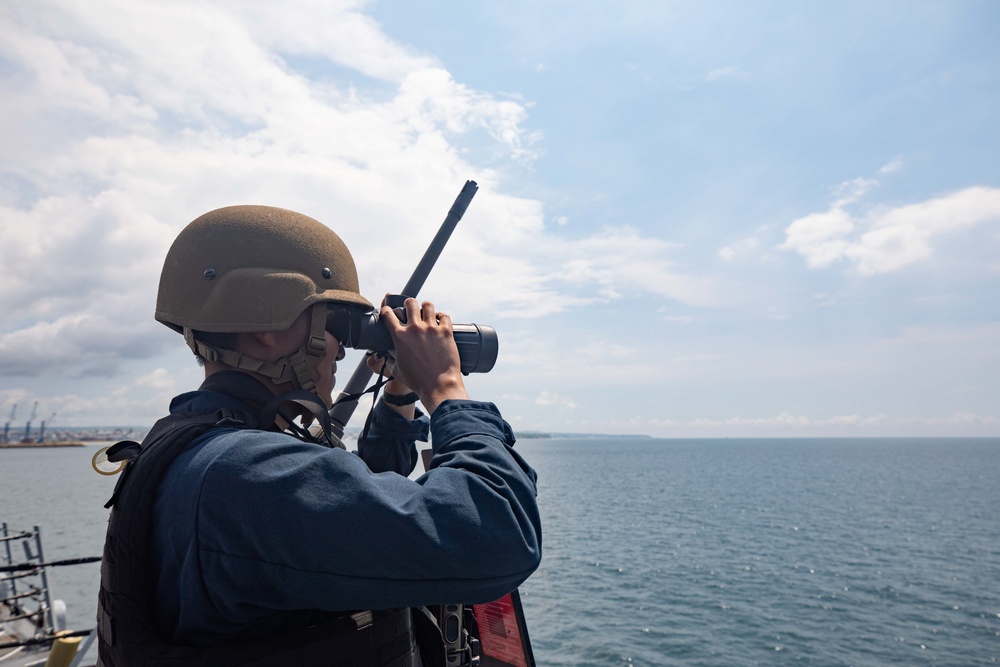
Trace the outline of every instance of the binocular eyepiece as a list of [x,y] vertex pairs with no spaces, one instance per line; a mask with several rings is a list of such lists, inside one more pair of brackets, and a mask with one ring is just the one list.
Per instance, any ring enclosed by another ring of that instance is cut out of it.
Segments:
[[[326,329],[346,347],[381,353],[391,353],[395,347],[387,326],[381,320],[378,312],[368,312],[356,307],[330,303]],[[494,367],[498,354],[498,338],[495,329],[489,325],[455,323],[453,327],[453,336],[459,351],[462,374],[489,372]],[[406,297],[394,295],[387,300],[387,304],[395,309],[396,314],[405,323],[405,313],[401,306]]]

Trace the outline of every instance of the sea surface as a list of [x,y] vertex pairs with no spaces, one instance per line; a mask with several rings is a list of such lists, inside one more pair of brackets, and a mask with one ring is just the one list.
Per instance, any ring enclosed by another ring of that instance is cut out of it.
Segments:
[[[978,666],[1000,662],[1000,439],[685,440],[564,438],[520,441],[517,446],[538,471],[544,535],[544,564],[520,589],[537,664],[574,666],[903,665]],[[107,518],[105,503],[116,479],[98,476],[89,466],[95,447],[0,450],[0,519],[15,528],[41,526],[48,560],[100,555]],[[68,601],[70,626],[91,627],[100,572],[95,564],[50,570],[55,595]]]

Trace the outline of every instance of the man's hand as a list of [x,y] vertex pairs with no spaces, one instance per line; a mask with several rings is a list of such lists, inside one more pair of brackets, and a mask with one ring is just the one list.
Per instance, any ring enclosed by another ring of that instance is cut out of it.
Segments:
[[[391,377],[384,387],[384,393],[399,396],[404,396],[410,394],[412,389],[395,377],[395,358],[389,354],[384,354],[369,353],[366,360],[367,366],[374,374]],[[399,406],[383,401],[384,405],[407,419],[412,420],[415,416],[415,404]],[[385,306],[389,295],[382,298],[381,306]]]
[[[392,377],[384,386],[384,394],[391,394],[397,396],[404,396],[410,394],[412,390],[394,376],[395,359],[390,355],[385,355],[369,353],[366,362],[368,367],[374,374]],[[400,406],[383,401],[385,407],[396,412],[406,419],[410,420],[414,419],[416,408],[414,403]]]
[[432,303],[426,301],[419,305],[415,299],[409,298],[404,303],[407,323],[402,323],[390,307],[383,305],[380,311],[380,318],[384,323],[393,339],[395,347],[393,373],[395,379],[416,392],[430,415],[441,402],[450,399],[469,399],[460,369],[460,359],[453,335],[451,317],[444,313],[437,313]]

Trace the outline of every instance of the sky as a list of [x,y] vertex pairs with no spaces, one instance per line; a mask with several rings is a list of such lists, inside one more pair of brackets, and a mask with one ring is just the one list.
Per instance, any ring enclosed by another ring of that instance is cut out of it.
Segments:
[[[372,301],[401,288],[467,178],[481,187],[421,293],[458,322],[489,324],[498,330],[501,352],[495,370],[466,379],[473,398],[494,401],[516,430],[704,437],[998,436],[1000,424],[1000,4],[991,1],[771,2],[362,1],[10,0],[0,5],[0,414],[21,428],[33,404],[51,426],[151,425],[175,394],[198,387],[202,373],[181,338],[152,318],[162,259],[177,232],[205,211],[233,204],[267,204],[303,212],[334,228],[354,253],[363,293]],[[341,366],[342,383],[360,355],[353,351]]]

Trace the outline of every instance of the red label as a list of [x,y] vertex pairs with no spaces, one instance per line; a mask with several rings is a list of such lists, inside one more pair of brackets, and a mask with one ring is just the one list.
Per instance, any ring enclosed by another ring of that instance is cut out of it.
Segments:
[[511,595],[509,594],[494,602],[474,605],[473,610],[479,629],[483,667],[527,667],[524,648],[518,625]]

